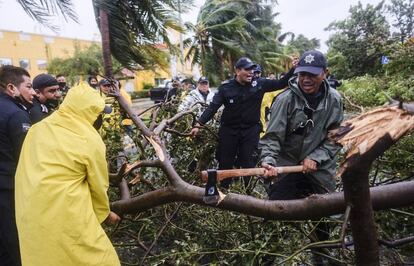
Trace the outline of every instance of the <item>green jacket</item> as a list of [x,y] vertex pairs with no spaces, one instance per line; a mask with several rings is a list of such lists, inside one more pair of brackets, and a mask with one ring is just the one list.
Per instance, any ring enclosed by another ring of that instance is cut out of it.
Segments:
[[[329,191],[333,191],[335,187],[334,175],[336,166],[336,154],[341,148],[328,140],[327,135],[329,130],[338,126],[343,121],[343,107],[340,94],[335,90],[330,87],[325,79],[322,84],[325,89],[325,95],[316,108],[309,117],[309,110],[305,114],[305,107],[310,108],[306,99],[298,86],[297,78],[289,80],[289,89],[278,95],[272,107],[270,120],[266,133],[261,140],[259,146],[261,150],[261,161],[276,166],[282,166],[297,165],[306,158],[314,160],[318,163],[318,170],[308,175],[316,186],[319,193],[325,193]],[[306,124],[307,119],[311,119],[313,123],[310,121]]]

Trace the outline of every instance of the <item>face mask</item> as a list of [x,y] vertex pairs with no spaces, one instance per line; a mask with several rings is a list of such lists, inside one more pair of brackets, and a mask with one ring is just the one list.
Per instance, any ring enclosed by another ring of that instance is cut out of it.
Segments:
[[58,82],[59,88],[62,89],[65,87],[66,87],[66,82]]
[[48,100],[47,103],[50,107],[55,108],[57,108],[59,106],[60,102],[60,100],[56,99],[52,99],[54,100]]
[[15,100],[17,102],[24,106],[25,108],[29,109],[34,106],[33,105],[33,104],[26,101],[21,94],[19,90],[15,87],[14,88],[13,93],[13,97]]

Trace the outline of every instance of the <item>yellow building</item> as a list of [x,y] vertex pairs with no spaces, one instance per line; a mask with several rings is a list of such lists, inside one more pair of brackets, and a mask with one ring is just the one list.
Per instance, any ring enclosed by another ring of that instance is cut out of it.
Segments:
[[[74,39],[63,37],[30,33],[0,30],[0,65],[13,65],[23,67],[34,77],[39,74],[47,72],[46,68],[48,63],[55,58],[67,58],[73,55],[76,47],[83,49],[95,44],[100,44],[100,42],[85,40]],[[135,77],[122,83],[128,91],[137,90],[142,90],[146,83],[155,86],[160,84],[166,79],[171,79],[173,75],[178,75],[182,77],[193,77],[192,70],[190,63],[181,64],[176,58],[172,57],[170,61],[171,65],[169,71],[157,70],[155,72],[150,70],[140,70],[125,76]],[[165,45],[159,44],[159,49],[167,49]],[[177,36],[177,32],[172,34]]]
[[46,72],[47,63],[54,58],[66,58],[72,56],[75,50],[75,45],[81,48],[85,48],[96,42],[85,40],[80,40],[54,36],[37,34],[22,32],[17,32],[0,30],[0,65],[12,64],[13,65],[25,68],[31,75],[33,77],[41,73]]

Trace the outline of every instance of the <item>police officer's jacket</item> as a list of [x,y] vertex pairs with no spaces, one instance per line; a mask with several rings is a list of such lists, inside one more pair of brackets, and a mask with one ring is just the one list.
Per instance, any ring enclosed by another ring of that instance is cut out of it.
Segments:
[[343,119],[343,107],[340,94],[335,90],[329,87],[328,83],[325,79],[322,84],[324,94],[315,109],[312,109],[306,98],[298,86],[297,78],[289,80],[289,88],[277,96],[271,110],[271,115],[266,133],[261,140],[259,144],[261,151],[261,161],[276,166],[280,166],[297,165],[306,158],[316,161],[318,165],[318,170],[309,174],[311,181],[326,189],[317,192],[322,193],[334,190],[335,183],[333,178],[336,166],[336,154],[341,148],[329,141],[327,136],[328,131],[340,125]]
[[22,105],[13,98],[6,94],[0,92],[0,190],[5,189],[14,189],[14,177],[18,160],[20,153],[21,147],[27,132],[31,126],[28,113]]
[[34,97],[33,100],[33,105],[31,109],[29,111],[29,116],[32,124],[34,124],[42,120],[51,114],[54,110],[52,106],[48,104],[44,104],[40,102],[37,98],[38,97]]
[[291,69],[286,76],[279,80],[271,80],[263,78],[255,79],[250,84],[244,85],[240,84],[236,79],[229,80],[220,85],[209,106],[203,113],[199,119],[199,123],[204,125],[211,119],[220,107],[221,105],[225,105],[221,118],[221,125],[233,128],[246,128],[260,124],[260,109],[264,93],[287,87],[289,78],[293,75],[293,69]]

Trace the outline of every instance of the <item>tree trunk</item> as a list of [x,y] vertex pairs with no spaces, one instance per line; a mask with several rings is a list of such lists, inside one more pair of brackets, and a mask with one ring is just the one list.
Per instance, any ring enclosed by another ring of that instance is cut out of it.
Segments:
[[411,113],[409,108],[388,107],[376,109],[345,122],[340,128],[331,133],[335,141],[348,149],[346,158],[339,172],[343,182],[345,200],[348,206],[352,207],[350,215],[351,228],[355,246],[356,265],[379,265],[379,261],[378,238],[374,218],[369,185],[369,172],[373,161],[389,148],[400,138],[405,134],[414,128],[414,118]]
[[112,66],[112,61],[111,57],[110,44],[109,27],[108,14],[106,10],[100,9],[99,13],[100,15],[100,28],[102,39],[102,46],[103,56],[104,70],[105,76],[111,78],[113,77]]

